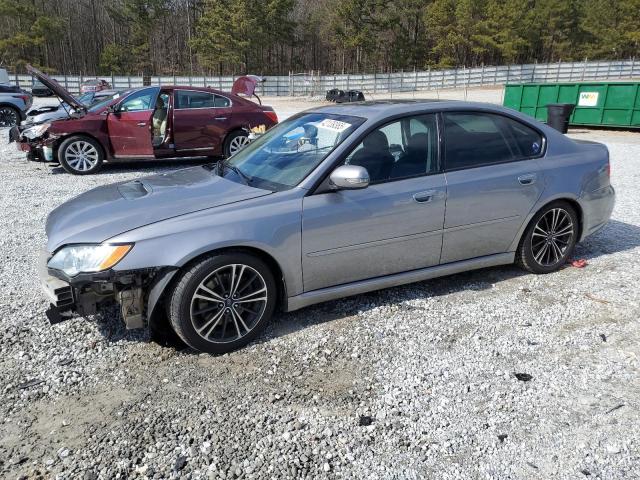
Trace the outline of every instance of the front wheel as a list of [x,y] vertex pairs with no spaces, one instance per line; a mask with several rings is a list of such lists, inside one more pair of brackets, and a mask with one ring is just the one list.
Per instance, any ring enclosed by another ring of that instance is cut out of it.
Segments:
[[277,296],[277,290],[274,278],[267,265],[258,258],[238,251],[211,256],[200,261],[193,266],[180,277],[168,299],[168,316],[173,329],[183,341],[196,350],[217,354],[229,352],[245,345],[258,336],[273,314]]
[[225,159],[233,155],[250,143],[250,141],[247,132],[242,130],[238,130],[229,134],[224,143],[224,152]]
[[75,136],[67,139],[62,142],[58,150],[58,158],[61,165],[68,173],[79,175],[87,175],[97,172],[101,167],[104,159],[104,155],[101,146],[94,140],[87,137]]
[[578,239],[579,223],[576,211],[568,202],[558,201],[550,204],[535,215],[531,221],[520,243],[517,253],[517,263],[523,268],[534,273],[543,274],[555,271],[565,264],[572,253]]
[[0,109],[0,127],[12,127],[19,124],[20,119],[20,115],[18,110],[12,107],[6,106],[2,106]]

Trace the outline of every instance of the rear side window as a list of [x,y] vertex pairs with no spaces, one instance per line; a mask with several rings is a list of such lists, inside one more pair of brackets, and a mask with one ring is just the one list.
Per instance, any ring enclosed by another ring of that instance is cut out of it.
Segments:
[[214,108],[215,103],[214,94],[204,92],[177,90],[176,93],[176,108],[181,109],[210,108]]
[[231,101],[227,98],[220,95],[215,95],[214,104],[215,107],[218,108],[230,107],[231,105]]
[[516,147],[517,153],[523,158],[535,157],[542,153],[543,141],[542,137],[538,132],[527,126],[519,122],[505,118],[504,121],[509,125]]
[[541,153],[543,144],[541,135],[534,130],[514,120],[502,116],[485,113],[444,113],[445,164],[447,170],[454,170],[501,163],[533,157]]

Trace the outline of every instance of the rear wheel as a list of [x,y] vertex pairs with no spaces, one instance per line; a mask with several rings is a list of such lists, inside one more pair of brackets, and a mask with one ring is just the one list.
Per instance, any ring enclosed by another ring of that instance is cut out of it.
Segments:
[[537,213],[531,221],[520,243],[517,253],[517,263],[523,268],[531,272],[539,274],[549,273],[557,270],[566,263],[573,251],[578,238],[579,222],[576,211],[569,203],[562,201],[552,203]]
[[18,124],[20,120],[20,115],[18,110],[12,107],[6,106],[2,106],[0,109],[0,127],[12,127]]
[[209,353],[225,353],[242,347],[258,336],[273,314],[276,301],[277,289],[271,270],[258,258],[242,252],[231,252],[208,257],[197,263],[182,275],[173,289],[168,299],[168,314],[171,325],[180,338],[194,349]]
[[97,172],[101,167],[104,159],[104,155],[101,146],[94,140],[88,137],[74,136],[63,141],[58,150],[58,159],[63,168],[69,173],[77,175],[87,175]]
[[247,132],[242,130],[238,130],[229,134],[225,141],[224,146],[224,153],[225,159],[233,155],[246,146],[250,141]]

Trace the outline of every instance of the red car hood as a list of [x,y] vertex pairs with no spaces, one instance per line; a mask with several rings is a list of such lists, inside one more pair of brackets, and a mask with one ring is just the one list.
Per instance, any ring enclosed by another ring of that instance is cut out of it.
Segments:
[[78,112],[82,112],[86,111],[86,107],[76,99],[56,81],[30,65],[27,65],[27,71],[49,89],[64,102],[69,105]]

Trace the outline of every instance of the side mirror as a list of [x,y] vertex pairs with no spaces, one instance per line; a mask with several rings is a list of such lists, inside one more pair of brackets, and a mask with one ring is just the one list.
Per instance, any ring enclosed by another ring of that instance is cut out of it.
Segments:
[[355,165],[342,165],[334,170],[329,177],[329,184],[336,190],[348,190],[361,189],[365,188],[369,185],[370,179],[368,172],[364,167]]
[[116,105],[110,105],[106,110],[107,113],[115,113],[116,111]]

